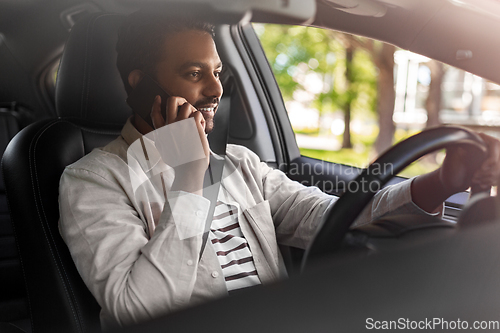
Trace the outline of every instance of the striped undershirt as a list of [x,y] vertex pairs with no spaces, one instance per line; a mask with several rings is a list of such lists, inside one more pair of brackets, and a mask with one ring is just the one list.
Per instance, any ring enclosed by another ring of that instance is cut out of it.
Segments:
[[209,236],[212,245],[216,252],[225,280],[227,288],[229,292],[239,289],[261,284],[257,273],[252,254],[245,238],[241,231],[238,219],[238,208],[234,206],[218,201],[216,205],[213,219]]

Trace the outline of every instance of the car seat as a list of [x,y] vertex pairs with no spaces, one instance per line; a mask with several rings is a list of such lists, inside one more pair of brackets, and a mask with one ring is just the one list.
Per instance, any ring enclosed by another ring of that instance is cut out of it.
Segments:
[[25,128],[9,143],[3,158],[3,168],[7,197],[20,253],[22,267],[26,282],[32,330],[36,332],[100,332],[99,306],[81,279],[68,250],[58,231],[59,210],[58,201],[59,179],[65,167],[79,159],[96,147],[104,146],[119,135],[122,126],[132,113],[125,101],[126,94],[116,66],[116,32],[122,19],[119,15],[101,13],[91,15],[77,22],[73,28],[65,47],[58,73],[56,88],[56,110],[60,118],[37,122]]
[[[23,332],[29,329],[29,319],[26,296],[25,286],[13,230],[12,223],[8,209],[4,183],[3,178],[3,174],[0,169],[0,332]],[[12,138],[28,123],[32,121],[33,112],[28,108],[23,106],[16,102],[10,102],[6,103],[0,103],[0,155],[3,155],[7,145]]]
[[[115,47],[118,29],[123,19],[119,14],[93,13],[78,21],[73,27],[65,47],[58,73],[56,87],[56,110],[59,118],[40,121],[29,126],[16,135],[7,148],[2,161],[7,197],[14,227],[27,289],[31,326],[34,332],[58,332],[69,333],[100,332],[99,314],[100,308],[80,277],[69,252],[59,233],[58,226],[59,215],[58,192],[60,177],[65,167],[81,158],[95,148],[104,146],[118,136],[131,111],[126,102],[126,92],[117,69]],[[229,111],[232,81],[223,79],[226,93],[221,99],[216,117],[218,124],[228,120],[221,115]],[[210,134],[209,139],[212,149],[217,152],[221,142],[225,142],[225,136]],[[229,70],[224,77],[229,78]]]

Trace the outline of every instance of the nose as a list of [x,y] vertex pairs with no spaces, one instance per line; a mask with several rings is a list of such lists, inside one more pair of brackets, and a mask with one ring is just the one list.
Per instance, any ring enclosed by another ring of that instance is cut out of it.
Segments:
[[213,75],[210,75],[207,79],[204,89],[203,94],[208,97],[220,98],[222,96],[223,90],[222,84],[217,76]]

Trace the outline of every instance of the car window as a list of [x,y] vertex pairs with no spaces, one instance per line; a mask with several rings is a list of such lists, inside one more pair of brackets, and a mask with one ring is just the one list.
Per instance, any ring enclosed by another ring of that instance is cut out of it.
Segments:
[[[277,81],[302,155],[338,163],[364,167],[391,145],[419,132],[427,127],[443,124],[454,124],[485,132],[498,137],[500,122],[500,86],[477,76],[420,55],[369,39],[329,30],[309,27],[263,24],[253,24]],[[444,152],[439,152],[422,158],[403,171],[402,176],[409,177],[428,172],[438,167],[444,158]]]

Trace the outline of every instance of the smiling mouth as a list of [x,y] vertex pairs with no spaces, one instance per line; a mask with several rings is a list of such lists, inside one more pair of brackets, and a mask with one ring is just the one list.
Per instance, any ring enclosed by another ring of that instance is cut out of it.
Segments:
[[215,111],[217,107],[212,107],[208,108],[204,107],[205,108],[198,108],[197,110],[201,112],[207,113],[209,112],[213,112]]

